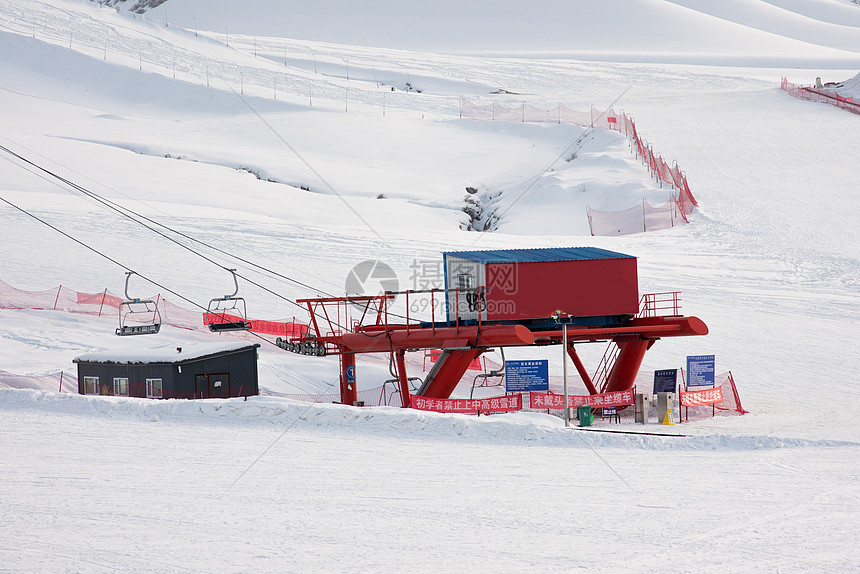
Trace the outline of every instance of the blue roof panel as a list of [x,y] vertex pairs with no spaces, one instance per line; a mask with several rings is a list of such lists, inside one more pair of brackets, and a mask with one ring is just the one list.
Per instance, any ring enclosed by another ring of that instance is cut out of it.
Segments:
[[512,263],[569,261],[629,258],[634,258],[633,256],[594,247],[568,247],[564,248],[547,248],[469,251],[447,252],[443,255],[481,263]]

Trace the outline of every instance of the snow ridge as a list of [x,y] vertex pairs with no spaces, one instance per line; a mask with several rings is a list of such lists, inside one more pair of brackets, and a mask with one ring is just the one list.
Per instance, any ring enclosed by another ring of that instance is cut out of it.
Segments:
[[601,433],[563,429],[556,417],[534,413],[484,417],[426,412],[394,407],[367,407],[359,409],[340,405],[300,403],[277,397],[255,397],[219,400],[169,400],[159,401],[131,398],[70,395],[34,390],[0,389],[0,410],[32,411],[116,420],[145,421],[168,424],[261,427],[299,431],[335,429],[358,434],[407,436],[413,439],[502,444],[520,444],[527,443],[575,448],[591,447],[680,451],[741,451],[765,449],[859,447],[860,443],[847,441],[719,434],[672,436],[684,433],[697,433],[695,425],[678,426],[669,430],[658,424],[636,430],[666,433],[671,436],[661,437],[648,435]]

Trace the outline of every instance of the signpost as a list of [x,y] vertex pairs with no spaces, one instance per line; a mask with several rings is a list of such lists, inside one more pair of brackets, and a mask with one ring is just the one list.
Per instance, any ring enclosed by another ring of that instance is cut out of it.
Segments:
[[701,355],[697,356],[687,356],[687,387],[713,387],[715,383],[715,355]]
[[654,394],[665,392],[672,393],[676,393],[677,369],[668,369],[664,370],[654,370],[654,381],[653,390]]
[[549,391],[548,360],[524,360],[510,361],[505,361],[505,379],[507,392],[542,391]]

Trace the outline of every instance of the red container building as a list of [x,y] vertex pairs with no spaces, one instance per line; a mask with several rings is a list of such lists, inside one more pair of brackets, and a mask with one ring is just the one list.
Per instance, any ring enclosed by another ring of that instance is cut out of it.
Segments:
[[637,263],[636,257],[593,247],[526,249],[448,252],[443,254],[445,273],[448,321],[501,321],[546,320],[557,310],[573,318],[633,316],[639,311]]

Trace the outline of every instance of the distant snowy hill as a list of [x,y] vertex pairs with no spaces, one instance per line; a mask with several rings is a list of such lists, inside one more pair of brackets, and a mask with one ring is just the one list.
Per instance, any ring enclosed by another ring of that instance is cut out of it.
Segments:
[[219,33],[283,37],[366,46],[453,53],[524,55],[602,61],[686,63],[797,66],[840,60],[843,67],[859,65],[860,38],[855,32],[860,25],[860,7],[830,0],[801,1],[797,0],[735,0],[716,2],[697,0],[615,0],[593,1],[548,0],[500,2],[493,0],[456,1],[440,0],[431,4],[420,0],[404,0],[396,2],[356,2],[352,0],[305,2],[274,0],[252,0],[239,3],[231,0],[170,0],[146,13],[155,20],[191,29],[197,28]]

